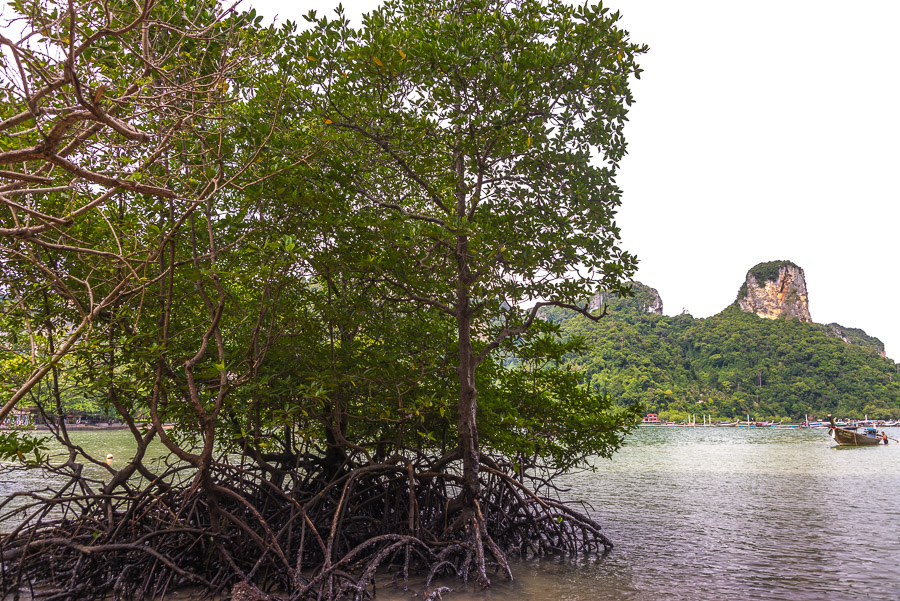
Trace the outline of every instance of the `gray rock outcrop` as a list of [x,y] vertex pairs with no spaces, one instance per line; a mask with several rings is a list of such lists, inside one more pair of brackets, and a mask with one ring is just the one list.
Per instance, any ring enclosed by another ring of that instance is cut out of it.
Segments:
[[621,298],[614,294],[609,292],[599,292],[590,299],[588,306],[588,310],[592,311],[598,309],[604,305],[614,301],[620,304],[634,307],[641,311],[661,315],[663,314],[663,302],[657,290],[638,282],[633,282],[632,287],[633,297]]

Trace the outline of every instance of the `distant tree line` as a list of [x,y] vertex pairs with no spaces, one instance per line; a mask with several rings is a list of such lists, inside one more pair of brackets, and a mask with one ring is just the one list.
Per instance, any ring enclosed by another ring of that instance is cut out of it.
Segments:
[[641,404],[648,411],[658,412],[663,419],[682,420],[694,415],[708,414],[723,420],[750,415],[753,419],[802,420],[806,415],[822,417],[827,413],[843,416],[900,419],[900,375],[897,363],[880,355],[881,343],[860,330],[784,319],[769,320],[742,311],[734,304],[711,318],[697,319],[685,314],[669,317],[644,312],[639,301],[646,293],[638,284],[635,298],[611,298],[607,304],[608,317],[596,323],[555,308],[544,316],[559,323],[565,336],[582,339],[591,350],[586,355],[569,357],[567,363],[581,372],[584,384],[611,395],[622,405]]

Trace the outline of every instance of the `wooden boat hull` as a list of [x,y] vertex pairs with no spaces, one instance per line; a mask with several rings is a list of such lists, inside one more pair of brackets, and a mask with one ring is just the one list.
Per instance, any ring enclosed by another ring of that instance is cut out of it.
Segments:
[[842,446],[872,446],[882,444],[883,440],[881,437],[873,437],[858,433],[853,431],[840,428],[832,428],[829,433],[837,443]]
[[827,417],[830,424],[829,434],[840,446],[872,446],[881,444],[886,441],[881,436],[873,436],[856,432],[855,429],[848,429],[836,426],[833,416],[829,414]]

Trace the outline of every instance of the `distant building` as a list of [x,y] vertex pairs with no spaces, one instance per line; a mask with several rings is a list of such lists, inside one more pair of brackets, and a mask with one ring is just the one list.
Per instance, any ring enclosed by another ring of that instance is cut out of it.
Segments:
[[658,413],[649,413],[642,419],[641,424],[658,425],[661,423],[658,417]]
[[26,427],[35,425],[36,408],[26,408],[22,409],[14,407],[2,425],[8,427]]

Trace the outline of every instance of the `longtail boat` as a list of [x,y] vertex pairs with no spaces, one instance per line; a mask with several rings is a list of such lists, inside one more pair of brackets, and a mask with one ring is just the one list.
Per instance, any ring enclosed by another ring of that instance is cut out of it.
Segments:
[[830,425],[829,434],[840,446],[869,446],[876,445],[887,442],[882,435],[878,435],[873,428],[865,428],[860,432],[835,425],[833,416],[829,414],[828,418]]

